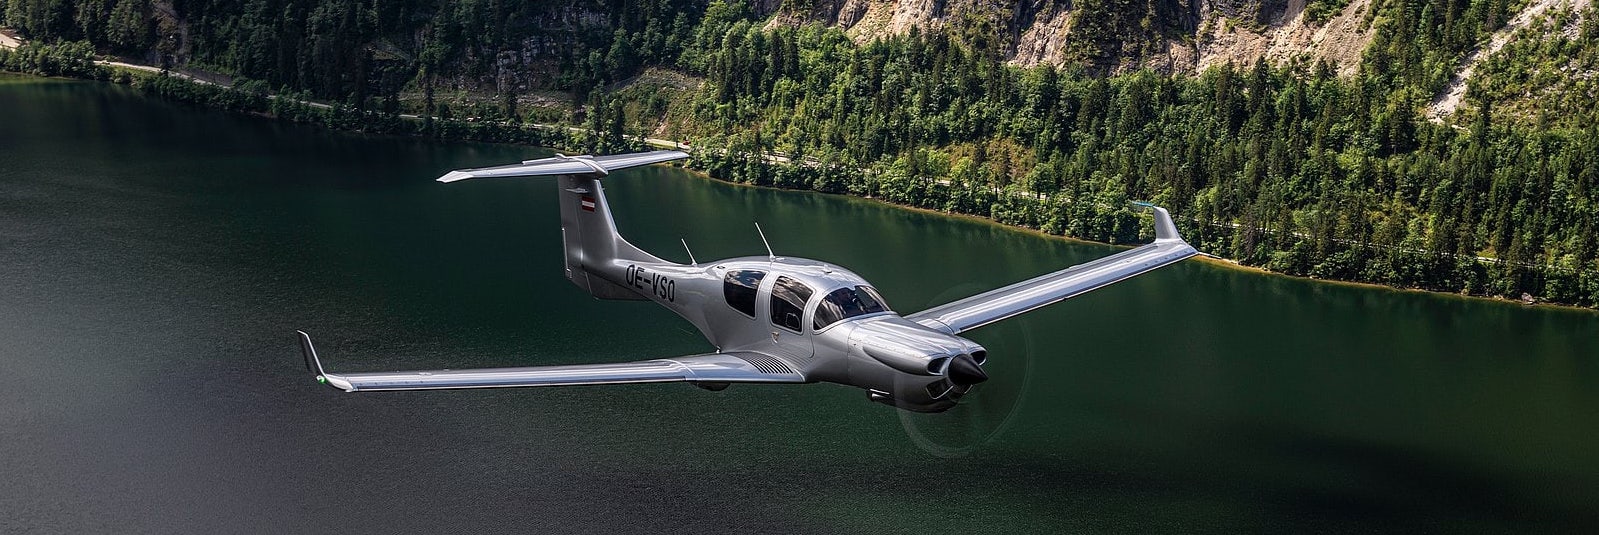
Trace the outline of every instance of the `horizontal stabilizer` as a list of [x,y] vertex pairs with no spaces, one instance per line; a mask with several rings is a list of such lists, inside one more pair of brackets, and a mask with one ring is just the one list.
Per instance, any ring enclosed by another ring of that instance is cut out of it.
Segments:
[[662,150],[650,152],[599,156],[568,156],[558,154],[554,157],[525,161],[517,164],[451,171],[436,180],[447,183],[476,178],[492,178],[571,175],[599,178],[607,175],[611,171],[681,159],[689,157],[688,153],[672,150]]

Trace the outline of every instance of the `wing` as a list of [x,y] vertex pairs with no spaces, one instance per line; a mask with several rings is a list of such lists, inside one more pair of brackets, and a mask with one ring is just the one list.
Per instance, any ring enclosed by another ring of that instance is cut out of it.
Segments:
[[1152,243],[1096,260],[1037,277],[910,315],[906,318],[933,329],[952,334],[976,328],[1046,306],[1165,266],[1198,254],[1197,250],[1181,239],[1167,211],[1162,208],[1140,204],[1153,209],[1156,222],[1156,240]]
[[757,352],[727,352],[631,362],[579,365],[394,372],[373,372],[334,374],[325,372],[308,335],[299,330],[300,341],[307,368],[316,373],[318,381],[348,392],[375,391],[561,386],[675,382],[718,383],[807,383],[805,376],[781,360]]

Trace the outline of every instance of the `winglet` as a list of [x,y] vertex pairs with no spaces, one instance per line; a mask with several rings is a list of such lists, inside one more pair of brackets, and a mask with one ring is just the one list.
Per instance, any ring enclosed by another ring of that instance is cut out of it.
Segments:
[[297,330],[305,366],[307,370],[317,374],[316,379],[318,383],[322,383],[346,391],[353,391],[349,382],[341,376],[328,374],[324,371],[311,340],[306,332]]
[[1178,232],[1174,222],[1166,209],[1159,207],[1152,207],[1155,215],[1155,221],[1156,241],[1183,241]]
[[1150,208],[1154,214],[1156,239],[1157,242],[1184,241],[1180,236],[1172,219],[1167,210],[1147,202],[1133,201],[1130,203],[1141,207]]

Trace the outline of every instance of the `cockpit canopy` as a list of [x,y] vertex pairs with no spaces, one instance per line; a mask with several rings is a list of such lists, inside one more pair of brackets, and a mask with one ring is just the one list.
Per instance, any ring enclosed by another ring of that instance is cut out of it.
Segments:
[[826,295],[818,304],[813,316],[813,330],[819,331],[836,322],[856,316],[887,311],[888,309],[882,297],[871,286],[859,285],[857,286],[840,288]]
[[[881,295],[868,285],[855,285],[839,288],[823,296],[812,310],[812,331],[819,331],[842,320],[866,314],[885,312],[889,310]],[[786,275],[778,275],[769,292],[771,323],[797,333],[802,329],[802,312],[815,293],[812,287],[797,278]],[[754,319],[760,286],[767,275],[766,271],[745,269],[726,272],[723,279],[723,297],[729,306],[746,316]]]

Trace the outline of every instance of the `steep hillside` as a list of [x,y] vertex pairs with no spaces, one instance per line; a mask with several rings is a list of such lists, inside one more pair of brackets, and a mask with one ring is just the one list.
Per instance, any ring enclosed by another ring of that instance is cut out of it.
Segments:
[[5,0],[0,2],[0,26],[16,27],[26,36],[43,42],[86,40],[109,52],[153,63],[196,66],[267,82],[268,86],[307,90],[318,96],[362,104],[368,99],[395,99],[402,90],[505,94],[555,88],[587,90],[629,76],[645,63],[673,63],[694,35],[705,0],[646,0],[626,3],[592,0],[563,0],[530,2],[405,0],[319,0]]
[[1355,0],[1339,6],[1328,0],[1311,4],[1304,0],[1159,0],[1135,2],[1113,0],[994,2],[963,0],[830,0],[802,7],[789,3],[774,8],[773,25],[815,22],[841,27],[858,42],[907,33],[948,31],[963,36],[1019,66],[1082,64],[1091,70],[1117,72],[1146,67],[1166,72],[1195,72],[1220,63],[1251,64],[1261,57],[1278,64],[1299,56],[1312,62],[1325,59],[1340,66],[1340,73],[1352,73],[1372,35],[1371,0]]
[[[374,132],[552,144],[593,152],[629,149],[628,134],[658,134],[696,146],[694,165],[726,180],[861,195],[1097,240],[1124,242],[1140,234],[1126,201],[1146,198],[1179,213],[1197,247],[1241,262],[1290,274],[1599,306],[1599,23],[1588,9],[1547,7],[1480,60],[1467,59],[1508,22],[1543,4],[1509,0],[1035,0],[840,0],[739,2],[678,0],[504,2],[493,0],[174,0],[169,10],[142,0],[4,0],[0,17],[34,43],[0,53],[0,68],[55,74],[62,65],[90,67],[93,51],[154,51],[239,76],[249,91],[198,90],[162,77],[140,87],[156,94]],[[1431,124],[1421,113],[1458,71],[1476,65],[1454,124]],[[272,89],[338,102],[315,110],[264,97]],[[127,16],[98,24],[109,4]]]
[[[1449,83],[1428,106],[1427,115],[1431,121],[1442,122],[1456,112],[1470,89],[1477,103],[1492,102],[1507,110],[1530,112],[1541,109],[1553,111],[1568,105],[1583,105],[1599,98],[1595,76],[1599,74],[1599,19],[1590,0],[1534,0],[1462,61]],[[1485,67],[1486,76],[1476,77],[1479,66]]]
[[1193,70],[1200,70],[1222,63],[1249,63],[1262,57],[1279,64],[1295,57],[1302,57],[1314,62],[1324,60],[1337,66],[1340,74],[1349,75],[1358,67],[1361,54],[1372,39],[1374,30],[1369,18],[1372,0],[1352,0],[1336,12],[1320,20],[1313,20],[1315,13],[1307,9],[1306,0],[1290,0],[1285,10],[1265,25],[1253,26],[1241,24],[1230,18],[1212,18],[1197,34],[1193,48],[1197,56],[1192,62],[1180,64]]

